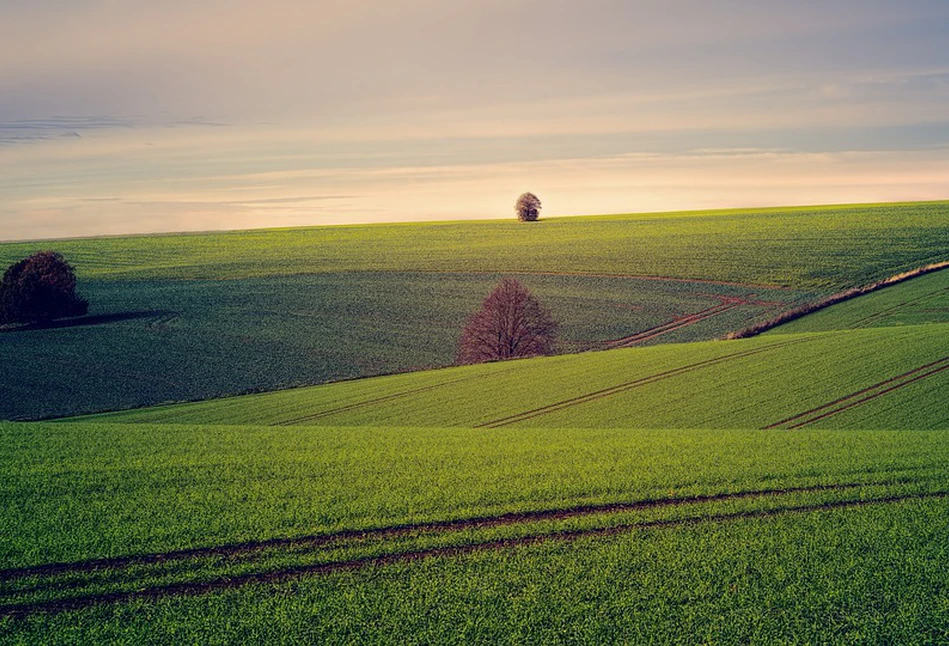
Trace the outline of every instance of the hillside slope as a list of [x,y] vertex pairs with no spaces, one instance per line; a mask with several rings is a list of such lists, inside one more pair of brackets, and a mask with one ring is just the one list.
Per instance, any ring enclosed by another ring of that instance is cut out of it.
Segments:
[[515,361],[376,378],[287,391],[94,416],[90,420],[148,423],[471,427],[684,428],[764,428],[816,426],[834,428],[949,428],[949,410],[942,403],[949,388],[949,324],[758,337],[744,340],[676,344]]

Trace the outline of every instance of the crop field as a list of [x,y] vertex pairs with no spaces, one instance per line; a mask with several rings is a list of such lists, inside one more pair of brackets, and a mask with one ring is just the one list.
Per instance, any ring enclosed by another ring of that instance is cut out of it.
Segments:
[[[949,270],[930,273],[833,306],[749,339],[710,340],[836,292],[942,260],[949,246],[949,202],[917,204],[556,219],[528,226],[503,221],[352,227],[65,241],[54,246],[75,261],[93,308],[87,319],[46,328],[0,330],[0,417],[61,419],[0,422],[0,644],[149,643],[722,643],[949,643],[949,317]],[[462,322],[503,274],[516,276],[551,309],[561,325],[561,355],[448,368]],[[20,242],[0,249],[14,259],[33,247]]]
[[294,428],[22,423],[0,425],[5,528],[0,546],[0,640],[25,642],[206,640],[249,639],[427,641],[423,636],[513,643],[570,628],[579,642],[614,635],[659,640],[677,631],[734,642],[811,634],[888,637],[945,633],[947,526],[938,520],[949,510],[949,435],[909,431],[742,431],[587,429],[476,429]]
[[[497,282],[499,276],[451,274],[324,274],[222,281],[93,281],[81,290],[92,303],[91,318],[81,325],[0,332],[4,360],[0,365],[0,419],[29,419],[135,407],[163,402],[204,399],[248,391],[269,390],[452,364],[456,343],[466,319]],[[712,338],[751,321],[763,320],[811,295],[792,290],[601,277],[522,276],[521,281],[549,307],[560,324],[561,349],[568,352],[608,346]]]
[[[737,341],[672,344],[445,369],[432,372],[390,376],[295,390],[106,414],[90,420],[144,423],[475,427],[750,428],[801,427],[815,423],[828,428],[949,428],[949,410],[942,404],[949,371],[948,324],[937,324],[823,333],[767,336]],[[866,426],[862,411],[887,410],[886,424]]]
[[206,234],[145,236],[0,244],[0,262],[9,263],[35,250],[55,247],[76,265],[84,278],[127,279],[227,279],[344,271],[415,272],[602,274],[710,280],[832,291],[865,284],[942,259],[949,244],[949,202],[726,210],[545,219],[528,225],[511,220],[322,227],[305,229],[279,229]]
[[780,326],[769,332],[774,334],[891,326],[949,322],[949,271],[942,270],[884,288],[880,290],[833,306]]
[[462,325],[502,275],[517,275],[561,322],[560,352],[712,339],[767,320],[830,293],[940,260],[949,238],[949,202],[926,203],[719,211],[548,219],[534,224],[494,221],[358,226],[10,243],[0,245],[0,262],[10,262],[38,249],[55,248],[77,267],[81,291],[91,302],[90,316],[73,324],[46,329],[1,331],[0,419],[29,420],[257,392],[450,365]]

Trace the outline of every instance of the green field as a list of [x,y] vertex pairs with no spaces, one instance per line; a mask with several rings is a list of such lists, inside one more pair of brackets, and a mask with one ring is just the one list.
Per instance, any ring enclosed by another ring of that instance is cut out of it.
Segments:
[[[760,629],[787,634],[824,604],[836,602],[825,588],[807,592],[806,581],[833,580],[836,593],[859,603],[880,593],[866,567],[885,567],[894,607],[855,607],[849,628],[884,630],[877,620],[911,613],[880,634],[905,634],[945,605],[944,571],[929,560],[946,549],[945,524],[919,521],[947,511],[949,436],[933,432],[446,429],[291,428],[61,424],[8,424],[0,428],[5,518],[0,579],[0,636],[27,641],[53,632],[63,644],[71,639],[136,641],[155,634],[216,635],[248,622],[245,629],[283,636],[315,634],[398,640],[416,631],[457,631],[482,640],[517,629],[535,632],[585,598],[619,609],[630,602],[660,622],[633,621],[643,635],[660,636],[683,618],[675,611],[685,603],[692,621],[708,621],[707,611],[738,613],[762,592],[774,600],[776,619]],[[540,618],[480,609],[481,623],[462,628],[451,623],[471,602],[468,573],[481,581],[509,581],[513,590],[548,589]],[[391,606],[396,618],[423,609],[444,613],[441,622],[424,613],[388,636],[372,621],[379,604]],[[860,534],[866,544],[883,539],[874,559],[851,560],[860,550],[847,536]],[[769,549],[805,554],[814,561],[748,560]],[[704,629],[740,640],[754,622]],[[715,599],[681,595],[698,576]],[[826,616],[809,627],[818,634],[843,620]],[[705,564],[679,555],[700,549],[714,557]],[[627,571],[623,588],[606,585],[618,569]],[[594,612],[585,630],[611,630]],[[807,546],[819,544],[835,557],[820,561]],[[593,577],[579,591],[570,581],[585,570]],[[797,582],[796,596],[772,581]],[[654,579],[671,576],[679,581],[655,588]],[[911,600],[932,593],[920,611]],[[846,567],[860,575],[852,579],[838,578]],[[276,613],[262,626],[264,607]],[[724,600],[711,591],[732,588]],[[152,620],[128,622],[135,612]]]
[[[5,356],[1,407],[28,416],[110,411],[45,422],[0,422],[0,643],[479,643],[936,644],[949,642],[949,433],[948,270],[929,274],[829,307],[752,339],[707,340],[829,293],[947,258],[949,203],[895,206],[749,211],[550,220],[531,230],[511,223],[453,223],[72,241],[85,289],[97,306],[87,324],[0,332]],[[563,325],[564,351],[612,349],[374,377],[238,396],[121,410],[144,404],[443,365],[449,361],[457,328],[499,276],[519,267],[523,281],[555,310]]]
[[[474,427],[478,426],[648,428],[765,428],[793,418],[787,425],[812,424],[830,428],[949,428],[949,412],[941,397],[949,383],[949,324],[926,325],[810,334],[764,336],[743,340],[661,345],[455,368],[362,380],[287,391],[106,414],[92,420],[145,423]],[[872,421],[878,413],[887,423]]]
[[38,419],[314,384],[451,364],[462,325],[502,274],[518,275],[561,322],[561,351],[573,352],[623,341],[637,345],[712,339],[766,320],[837,290],[865,284],[942,259],[949,244],[949,202],[923,203],[694,212],[548,219],[531,225],[509,221],[447,222],[66,240],[0,244],[0,263],[9,263],[39,248],[60,250],[75,266],[92,315],[74,325],[42,330],[0,331],[4,360],[0,365],[0,419]]
[[444,272],[615,274],[627,276],[656,276],[786,286],[802,289],[831,290],[862,285],[942,259],[949,244],[949,201],[896,204],[750,209],[547,219],[527,225],[513,220],[418,223],[259,230],[208,234],[147,236],[7,244],[0,246],[0,262],[10,263],[32,251],[54,247],[75,263],[83,277],[113,279],[227,279],[345,271]]
[[[309,275],[217,281],[91,281],[81,290],[92,303],[92,323],[48,329],[0,332],[5,361],[0,366],[0,419],[30,419],[133,407],[162,402],[204,399],[242,392],[278,389],[377,374],[409,371],[450,364],[465,320],[497,282],[498,275],[326,273]],[[655,337],[652,341],[685,341],[718,336],[751,320],[763,320],[807,297],[808,293],[789,290],[601,277],[521,276],[521,281],[549,306],[561,325],[561,350],[575,351],[593,348],[636,331],[653,328],[688,313],[711,309],[712,315]]]
[[949,271],[942,270],[884,288],[880,290],[833,306],[780,326],[769,333],[776,334],[893,326],[949,322]]

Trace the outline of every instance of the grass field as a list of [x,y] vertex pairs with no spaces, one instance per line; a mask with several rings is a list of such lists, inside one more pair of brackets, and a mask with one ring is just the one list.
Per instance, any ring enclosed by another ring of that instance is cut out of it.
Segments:
[[9,263],[35,250],[54,247],[75,263],[82,277],[117,279],[227,279],[345,271],[408,271],[514,273],[537,272],[655,276],[786,286],[807,290],[834,290],[862,285],[942,259],[949,244],[949,201],[920,203],[755,209],[546,219],[529,225],[513,221],[444,222],[264,230],[206,234],[149,236],[0,244],[0,262]]
[[516,274],[549,307],[561,325],[561,351],[571,352],[613,344],[639,345],[711,339],[765,320],[838,289],[869,282],[943,258],[949,233],[949,203],[723,211],[550,219],[532,225],[503,221],[361,226],[0,244],[0,264],[38,249],[54,247],[77,266],[83,294],[91,301],[91,317],[70,327],[0,332],[5,361],[0,366],[0,419],[37,419],[329,382],[451,364],[462,325],[502,274]]
[[[511,223],[454,223],[73,241],[56,247],[82,258],[83,285],[96,308],[82,325],[1,332],[0,407],[30,415],[105,409],[437,365],[450,361],[456,329],[500,275],[520,266],[523,280],[561,318],[566,350],[613,348],[603,351],[424,371],[43,422],[0,422],[0,644],[147,643],[748,643],[933,644],[949,642],[949,410],[944,404],[949,387],[949,271],[936,272],[836,305],[751,339],[701,341],[831,292],[946,258],[949,203],[725,212],[549,220],[531,229]],[[15,258],[30,246],[0,245]]]
[[815,643],[830,644],[940,644],[949,636],[946,588],[947,504],[945,499],[896,501],[858,507],[787,513],[772,517],[718,520],[667,526],[634,528],[627,532],[380,565],[242,586],[197,596],[172,596],[107,604],[59,614],[36,614],[0,623],[0,631],[10,642],[55,644],[90,643],[126,644],[182,642],[207,644],[248,643],[505,644],[702,643],[733,644]]
[[846,301],[775,328],[769,333],[774,334],[908,325],[949,322],[949,271],[942,270],[887,287],[879,291]]
[[[945,523],[927,521],[947,512],[949,436],[933,432],[628,430],[624,429],[444,429],[292,428],[67,424],[7,424],[0,427],[5,527],[0,554],[0,637],[8,641],[116,641],[132,643],[176,635],[189,640],[255,635],[422,641],[425,633],[514,642],[518,630],[533,640],[570,623],[578,640],[607,635],[661,639],[677,626],[737,643],[751,636],[814,634],[841,628],[853,635],[912,635],[919,628],[945,630]],[[754,614],[737,624],[715,620],[756,607]],[[624,607],[627,620],[609,620]]]
[[[383,373],[401,372],[451,364],[454,359],[455,344],[466,319],[498,280],[498,276],[451,274],[326,274],[218,281],[94,281],[81,290],[92,303],[92,324],[0,333],[5,362],[0,365],[0,419],[24,419],[126,408],[168,401],[203,399],[241,392],[284,388]],[[568,352],[589,349],[640,330],[649,330],[691,312],[708,311],[709,315],[641,342],[678,341],[718,336],[748,320],[765,320],[776,311],[807,297],[807,293],[719,285],[590,277],[526,276],[520,279],[550,308],[561,324],[561,349]]]
[[[148,423],[474,427],[480,426],[650,428],[758,428],[817,424],[832,428],[949,428],[949,411],[942,404],[949,377],[948,325],[935,324],[813,334],[773,335],[737,341],[676,344],[463,367],[355,381],[303,389],[116,413],[90,418],[104,421]],[[887,422],[872,423],[877,413]]]

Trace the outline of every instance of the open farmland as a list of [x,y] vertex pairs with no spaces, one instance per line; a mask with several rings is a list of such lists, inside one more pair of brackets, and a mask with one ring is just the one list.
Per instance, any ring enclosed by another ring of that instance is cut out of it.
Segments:
[[5,360],[0,366],[0,419],[35,419],[298,386],[451,364],[461,325],[502,274],[517,275],[552,311],[561,324],[561,351],[708,339],[761,322],[834,291],[863,284],[942,259],[949,240],[949,202],[719,211],[548,219],[534,224],[496,221],[359,226],[13,243],[0,245],[0,262],[10,262],[38,249],[54,247],[76,265],[91,316],[75,325],[0,333]]
[[[582,642],[619,634],[660,640],[678,630],[730,642],[838,632],[892,639],[946,630],[945,524],[934,521],[947,513],[949,441],[942,432],[628,430],[624,429],[419,429],[219,427],[33,423],[0,426],[5,524],[0,575],[0,637],[8,641],[160,641],[174,636],[201,641],[222,632],[254,639],[411,641],[421,635],[513,642],[555,633],[579,612],[588,618],[573,628]],[[838,607],[843,598],[852,606],[846,618],[821,609]]]
[[[0,643],[154,642],[470,643],[940,643],[949,638],[949,470],[949,346],[949,322],[941,314],[949,271],[936,272],[839,304],[758,337],[731,341],[698,340],[824,295],[830,288],[813,282],[762,284],[695,278],[549,273],[535,271],[519,277],[561,314],[568,351],[600,347],[603,351],[413,372],[232,397],[108,412],[47,422],[0,423]],[[130,373],[109,374],[127,355],[142,363],[141,389],[169,400],[188,390],[161,390],[157,382],[192,379],[190,392],[229,392],[236,374],[277,376],[290,386],[306,366],[355,366],[350,376],[388,370],[399,364],[364,363],[395,343],[407,369],[444,363],[430,347],[473,307],[501,274],[477,271],[328,271],[287,276],[250,274],[228,280],[149,275],[151,270],[85,280],[113,308],[99,324],[2,333],[0,340],[35,344],[18,361],[39,357],[64,374],[95,345],[102,358],[87,362],[82,383],[61,380],[74,391],[59,391],[49,372],[4,392],[11,402],[29,401],[36,387],[47,397],[119,409],[136,401],[97,399]],[[100,332],[101,337],[77,336],[68,361],[51,335]],[[858,254],[842,231],[823,243]],[[841,270],[833,289],[865,281]],[[319,342],[300,333],[309,327],[331,331]],[[279,360],[281,352],[301,357],[296,365]],[[151,301],[173,303],[153,312]]]
[[[81,291],[92,301],[92,316],[82,325],[0,332],[5,361],[0,366],[0,418],[23,419],[127,408],[162,402],[212,398],[240,392],[285,388],[369,375],[409,371],[450,364],[463,323],[500,277],[477,274],[326,273],[322,274],[218,281],[93,281]],[[520,276],[520,280],[550,307],[561,324],[561,350],[576,351],[618,344],[711,338],[752,320],[763,320],[809,296],[793,290],[587,276]],[[630,330],[648,330],[630,338]]]
[[[280,392],[107,414],[90,419],[120,422],[226,424],[476,427],[757,428],[819,424],[832,428],[949,428],[949,411],[942,404],[949,377],[949,351],[946,346],[949,324],[935,324],[812,334],[772,335],[737,341],[676,344],[463,367],[362,380]],[[893,409],[887,425],[848,424],[858,407]]]
[[949,322],[949,271],[943,270],[920,276],[844,302],[774,328],[771,334],[785,334],[790,333],[921,324]]
[[15,243],[0,245],[0,262],[8,263],[37,250],[53,246],[76,264],[83,279],[229,279],[343,271],[446,272],[609,274],[723,281],[831,291],[866,284],[943,258],[949,242],[949,201],[897,204],[824,206],[552,218],[526,225],[512,220],[418,223],[263,230],[181,235],[162,235]]

